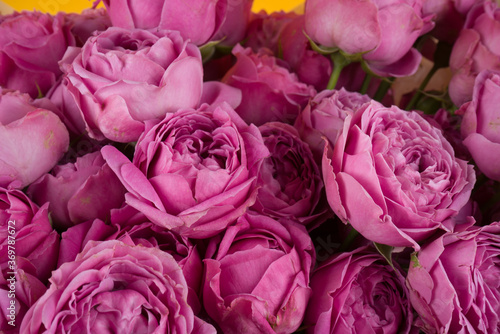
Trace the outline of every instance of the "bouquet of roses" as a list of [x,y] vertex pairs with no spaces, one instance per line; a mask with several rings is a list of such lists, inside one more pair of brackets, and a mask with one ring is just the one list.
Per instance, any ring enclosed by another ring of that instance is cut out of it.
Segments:
[[79,14],[27,12],[0,15],[0,333],[496,333],[500,332],[500,9],[493,0],[306,0],[302,12],[252,13],[252,0],[105,0]]

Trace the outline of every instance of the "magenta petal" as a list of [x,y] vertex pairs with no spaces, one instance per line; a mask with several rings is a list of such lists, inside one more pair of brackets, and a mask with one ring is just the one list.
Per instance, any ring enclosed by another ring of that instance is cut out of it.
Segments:
[[339,1],[311,0],[306,2],[305,15],[305,30],[308,35],[319,44],[329,47],[338,47],[348,54],[355,54],[372,50],[376,48],[380,42],[381,34],[377,16],[377,7],[372,1]]
[[164,209],[163,205],[157,193],[141,171],[130,162],[122,153],[112,146],[104,146],[101,151],[103,157],[119,179],[120,179],[127,190],[134,194],[141,194],[139,195],[155,204],[157,208]]
[[418,70],[422,57],[422,55],[415,48],[411,48],[403,57],[396,61],[387,65],[378,64],[377,62],[366,62],[371,70],[378,75],[382,76],[386,76],[403,77],[412,75]]
[[29,113],[23,118],[17,121],[11,123],[6,126],[0,124],[0,139],[3,144],[0,147],[0,186],[6,186],[11,184],[15,187],[21,188],[27,186],[55,166],[69,146],[69,135],[67,129],[58,117],[50,111],[38,109]]
[[468,149],[479,168],[485,175],[494,180],[500,181],[500,143],[496,143],[489,140],[479,133],[472,133],[464,139],[463,143]]
[[475,76],[464,71],[460,71],[451,78],[449,85],[449,93],[450,97],[455,105],[459,107],[472,99],[472,95],[474,84]]
[[381,34],[380,43],[376,49],[364,55],[363,58],[368,61],[372,61],[387,64],[391,64],[404,57],[408,50],[410,50],[415,41],[419,36],[423,27],[423,21],[419,13],[409,4],[403,2],[399,2],[391,5],[383,6],[379,5],[378,15]]
[[[89,177],[82,187],[79,190],[68,202],[68,208],[71,221],[83,221],[90,220],[96,217],[108,217],[110,208],[119,208],[123,203],[125,190],[109,167],[107,165],[95,175]],[[102,191],[106,188],[106,192]]]
[[220,104],[226,102],[234,109],[238,107],[241,102],[242,97],[241,90],[230,86],[218,81],[211,81],[203,83],[203,92],[200,103],[201,104],[205,103],[213,105],[214,104]]
[[183,176],[178,174],[164,173],[166,174],[160,174],[148,180],[149,181],[160,198],[167,212],[176,215],[185,210],[193,206],[197,203],[189,184]]
[[220,20],[221,14],[225,14],[226,9],[226,5],[223,1],[215,0],[202,1],[200,0],[194,0],[189,3],[178,0],[166,2],[163,7],[161,15],[161,21],[159,25],[160,28],[180,31],[184,38],[189,39],[196,45],[201,45],[207,42],[213,34],[219,28],[222,23]]

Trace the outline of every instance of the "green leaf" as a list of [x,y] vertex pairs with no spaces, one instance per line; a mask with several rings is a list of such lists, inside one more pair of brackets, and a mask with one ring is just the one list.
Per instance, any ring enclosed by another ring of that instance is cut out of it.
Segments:
[[36,81],[35,83],[38,93],[37,99],[40,99],[44,97],[44,94],[42,92],[40,87]]
[[414,268],[420,268],[421,266],[418,259],[418,254],[419,253],[415,252],[411,254],[411,266]]
[[386,260],[391,266],[391,267],[395,268],[394,267],[392,260],[392,253],[394,249],[394,247],[374,242],[374,245],[377,250]]
[[337,47],[327,47],[321,46],[317,44],[309,37],[305,31],[303,31],[303,33],[309,41],[310,44],[312,49],[320,54],[325,55],[330,55],[339,51],[339,48]]
[[199,47],[200,52],[202,57],[203,63],[205,63],[209,60],[211,59],[215,52],[216,48],[217,45],[222,42],[223,38],[221,40],[209,42]]

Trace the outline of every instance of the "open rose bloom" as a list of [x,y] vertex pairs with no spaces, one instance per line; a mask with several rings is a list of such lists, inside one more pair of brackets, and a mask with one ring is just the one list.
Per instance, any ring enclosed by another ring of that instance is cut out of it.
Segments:
[[85,129],[90,137],[99,140],[108,139],[119,142],[136,141],[144,129],[144,121],[151,119],[162,119],[166,113],[172,112],[182,107],[197,107],[201,96],[203,75],[199,50],[192,44],[182,39],[177,31],[162,31],[130,30],[112,27],[100,34],[89,38],[82,48],[69,48],[61,64],[64,71],[63,84],[73,99],[63,103],[61,108],[72,110],[77,109],[85,124]]
[[36,3],[49,13],[24,11],[0,15],[0,334],[76,333],[185,334],[193,333],[242,334],[433,334],[500,333],[500,0],[316,0],[280,1],[284,11],[269,11],[272,2],[248,0],[93,0],[74,0],[92,8],[65,13],[66,0],[41,0]]
[[135,155],[132,162],[115,148],[109,145],[101,150],[108,164],[122,182],[128,192],[125,196],[127,203],[144,214],[154,223],[192,238],[206,238],[214,235],[223,230],[255,203],[257,194],[257,176],[264,159],[270,153],[264,144],[261,133],[256,126],[247,125],[228,104],[214,107],[205,105],[198,109],[182,109],[175,113],[169,115],[160,123],[146,122],[146,130],[137,143]]
[[410,297],[414,306],[421,318],[418,324],[426,333],[458,333],[462,332],[475,333],[496,333],[500,325],[500,286],[498,278],[500,274],[499,252],[500,248],[500,223],[495,222],[481,228],[473,227],[465,231],[454,233],[448,233],[425,246],[413,259],[408,272],[407,283],[410,290]]
[[344,122],[343,131],[333,149],[326,145],[323,158],[323,172],[328,200],[333,210],[345,223],[349,223],[366,238],[375,242],[398,247],[402,246],[419,248],[418,243],[431,235],[438,229],[449,230],[455,227],[444,224],[445,220],[457,214],[468,201],[475,181],[475,175],[471,165],[455,157],[454,151],[439,129],[434,127],[416,112],[406,112],[395,107],[387,108],[376,102],[371,102],[347,117]]
[[314,271],[311,280],[311,285],[313,292],[305,320],[309,333],[345,333],[349,332],[358,333],[376,333],[380,332],[393,333],[411,333],[413,318],[409,299],[409,295],[401,269],[391,267],[384,258],[373,249],[368,247],[361,247],[352,252],[334,255]]
[[[46,284],[52,270],[56,269],[57,260],[56,258],[59,251],[59,235],[50,225],[48,205],[39,207],[20,191],[0,188],[0,225],[1,229],[0,240],[0,302],[5,308],[0,317],[0,332],[8,332],[13,327],[8,323],[14,319],[22,320],[27,311],[46,291]],[[15,306],[9,309],[10,304]]]
[[311,293],[309,282],[310,271],[315,258],[311,240],[303,226],[292,222],[283,225],[268,217],[255,214],[247,214],[239,219],[235,226],[228,228],[222,239],[213,239],[206,257],[203,292],[203,300],[207,313],[214,319],[224,332],[231,333],[249,332],[254,333],[290,333],[297,329],[302,321],[307,303]]
[[[215,329],[194,316],[193,311],[186,301],[188,291],[185,279],[179,266],[172,256],[155,248],[139,247],[114,240],[105,242],[91,242],[74,261],[63,264],[53,274],[50,280],[51,284],[48,290],[30,310],[25,317],[21,327],[21,333],[37,333],[41,331],[64,332],[78,331],[85,332],[113,331],[123,333],[215,333]],[[80,289],[81,293],[75,294],[74,289]]]

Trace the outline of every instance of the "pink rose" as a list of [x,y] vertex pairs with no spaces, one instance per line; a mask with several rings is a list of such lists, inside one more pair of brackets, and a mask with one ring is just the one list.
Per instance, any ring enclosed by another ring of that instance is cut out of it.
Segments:
[[415,0],[393,0],[389,1],[375,0],[360,1],[352,0],[307,0],[305,11],[305,31],[314,41],[326,47],[338,47],[344,52],[351,55],[360,54],[372,71],[381,76],[405,76],[413,74],[418,68],[421,58],[420,53],[412,47],[417,38],[432,29],[433,25],[430,16],[422,17],[422,2]]
[[17,265],[15,274],[0,275],[0,304],[2,308],[2,313],[0,317],[0,332],[7,334],[19,334],[19,326],[27,311],[47,290],[46,286],[36,277],[31,264],[20,260]]
[[261,134],[255,126],[246,124],[227,103],[213,107],[204,104],[199,110],[185,109],[167,115],[163,122],[146,122],[146,130],[137,143],[133,163],[114,147],[107,146],[102,149],[104,158],[123,183],[128,192],[125,196],[128,204],[144,214],[154,223],[188,237],[205,238],[215,235],[224,229],[254,204],[258,189],[255,181],[264,158],[270,154],[263,142]]
[[4,187],[21,188],[25,187],[53,168],[67,150],[69,145],[69,135],[66,128],[59,118],[52,112],[46,109],[38,108],[28,95],[0,89],[0,140],[2,144],[0,148],[0,186]]
[[203,104],[208,104],[213,106],[222,104],[226,103],[234,109],[234,108],[238,107],[241,102],[242,96],[241,91],[238,89],[222,83],[218,81],[209,81],[203,83],[203,91],[200,103],[200,107]]
[[49,208],[54,225],[59,229],[66,229],[71,226],[90,220],[97,219],[108,220],[110,216],[110,210],[121,206],[124,202],[125,189],[119,180],[104,160],[100,152],[93,152],[77,158],[75,163],[70,163],[56,166],[51,172],[42,177],[28,187],[28,194],[38,204],[49,202]]
[[496,125],[500,116],[500,112],[498,107],[500,90],[500,72],[489,71],[485,70],[478,75],[475,81],[473,96],[472,101],[464,104],[459,111],[464,114],[461,125],[461,131],[463,139],[463,143],[467,148],[480,170],[488,177],[495,180],[500,181],[500,131]]
[[[183,40],[177,32],[163,31],[130,30],[112,27],[96,36],[89,38],[81,50],[76,48],[68,50],[62,65],[65,75],[62,83],[72,96],[84,120],[89,137],[100,140],[109,139],[120,142],[136,141],[144,129],[144,121],[151,119],[162,119],[166,113],[171,113],[180,108],[197,107],[201,97],[203,72],[200,52],[196,46]],[[60,108],[69,108],[68,113],[78,131],[82,123],[75,114],[74,106],[65,107],[69,97],[63,92],[62,98],[52,101],[64,103]]]
[[269,14],[263,10],[258,13],[252,13],[245,41],[245,46],[251,48],[254,53],[258,53],[261,48],[266,48],[272,51],[273,55],[278,56],[280,52],[280,39],[284,28],[292,21],[299,16],[297,13],[291,12],[286,13],[282,11],[273,12]]
[[28,198],[25,194],[18,190],[8,190],[0,188],[0,221],[2,229],[0,243],[0,269],[3,271],[13,271],[8,260],[11,260],[9,251],[14,245],[16,261],[28,261],[35,270],[36,277],[45,282],[49,277],[52,270],[55,269],[59,247],[59,236],[55,230],[51,226],[48,215],[47,205],[39,207]]
[[46,93],[55,83],[57,79],[61,74],[58,63],[62,58],[68,46],[75,46],[75,41],[65,24],[63,12],[55,16],[38,12],[27,12],[16,13],[0,18],[0,86],[28,93],[33,98]]
[[485,0],[450,0],[454,3],[453,4],[457,11],[463,15],[466,15],[471,9],[475,4],[485,2]]
[[332,208],[344,223],[350,223],[358,232],[371,241],[397,247],[411,246],[418,250],[418,243],[430,236],[439,229],[447,230],[454,229],[443,222],[449,218],[457,214],[468,201],[475,182],[475,174],[472,166],[455,157],[452,147],[444,137],[440,129],[433,126],[416,112],[406,112],[395,107],[387,108],[374,101],[365,105],[353,114],[346,117],[343,130],[333,149],[326,145],[323,160],[323,174],[328,200]]
[[75,138],[85,138],[85,140],[90,139],[86,130],[86,124],[81,112],[73,96],[67,88],[67,81],[62,77],[47,93],[46,97],[52,104],[52,108],[49,109],[57,114],[67,128],[72,139]]
[[301,137],[310,147],[315,157],[316,161],[320,162],[322,158],[326,138],[331,146],[333,147],[342,131],[345,117],[360,108],[364,104],[371,101],[370,97],[354,92],[349,92],[342,88],[339,90],[326,90],[321,92],[314,97],[300,113],[295,122],[295,126],[298,130]]
[[[293,12],[286,13],[282,12],[275,12],[268,14],[263,11],[253,15],[245,41],[245,46],[251,47],[254,52],[258,53],[260,49],[265,48],[270,49],[275,57],[283,58],[297,76],[301,82],[314,86],[316,89],[321,90],[326,88],[332,69],[331,59],[319,54],[311,49],[309,40],[304,34],[304,15],[299,15]],[[344,82],[344,76],[342,76],[341,82]]]
[[18,190],[9,190],[0,188],[0,284],[0,304],[2,308],[0,319],[0,331],[7,333],[18,333],[19,325],[28,309],[46,290],[45,285],[51,273],[56,267],[59,244],[59,234],[51,227],[46,204],[40,208],[30,201],[26,195]]
[[500,311],[500,286],[498,278],[500,274],[500,267],[498,262],[500,245],[500,223],[496,222],[483,227],[474,226],[462,232],[448,233],[423,246],[421,250],[413,256],[407,279],[412,305],[421,317],[417,325],[426,333],[496,333],[500,325],[499,317]]
[[[142,213],[138,212],[130,206],[125,206],[123,209],[113,211],[111,219],[112,224],[119,227],[119,231],[108,238],[108,240],[116,239],[129,243],[146,247],[154,247],[170,254],[176,260],[183,272],[188,288],[188,302],[196,314],[200,311],[201,307],[200,301],[198,297],[201,293],[201,287],[203,272],[203,265],[197,248],[189,239],[155,224],[150,222]],[[60,245],[63,246],[63,240]]]
[[[216,41],[220,41],[220,45],[229,46],[233,46],[243,40],[245,36],[252,12],[251,11],[254,0],[227,0],[227,7],[224,21],[221,26],[211,40]],[[222,5],[222,0],[218,2]]]
[[235,109],[246,122],[261,125],[267,122],[278,121],[292,124],[300,111],[316,93],[314,88],[298,81],[297,77],[286,68],[286,64],[269,54],[263,49],[257,55],[249,48],[245,49],[237,44],[232,50],[237,59],[236,63],[226,74],[222,80],[226,84],[238,88],[242,91],[242,103]]
[[375,249],[368,247],[361,247],[351,252],[336,254],[318,267],[313,273],[311,279],[312,296],[305,316],[304,325],[309,333],[409,333],[412,328],[413,314],[409,300],[409,295],[401,269],[397,266],[393,268],[387,262]]
[[498,44],[495,38],[500,32],[500,11],[495,2],[489,1],[475,5],[468,13],[463,29],[460,33],[458,38],[454,44],[450,58],[450,67],[454,74],[449,85],[449,93],[452,100],[459,107],[464,103],[472,99],[474,83],[476,76],[483,70],[500,70],[500,52],[497,46]]
[[112,26],[109,16],[105,8],[91,8],[83,10],[81,13],[66,13],[66,22],[76,40],[76,45],[80,47],[84,45],[88,38],[95,34],[103,31]]
[[[304,34],[305,24],[305,18],[303,14],[295,18],[284,27],[279,40],[280,52],[283,58],[290,66],[297,76],[300,81],[313,86],[318,90],[326,89],[332,70],[332,63],[329,57],[326,57],[316,52],[311,49],[310,42]],[[341,86],[346,80],[345,75],[341,75],[337,86]]]
[[200,303],[198,296],[201,288],[202,270],[202,263],[196,247],[186,238],[180,236],[174,232],[165,229],[148,221],[144,215],[129,206],[125,206],[121,209],[112,211],[111,224],[107,224],[99,219],[87,221],[71,227],[66,231],[62,235],[58,266],[66,262],[74,261],[79,253],[83,250],[88,242],[93,241],[118,240],[131,244],[157,248],[172,255],[184,273],[189,291],[188,302],[196,314],[200,309]]
[[104,332],[109,331],[119,333],[217,333],[212,326],[195,317],[192,309],[187,302],[188,288],[181,269],[173,257],[167,253],[155,248],[131,245],[117,240],[101,242],[89,242],[74,262],[66,262],[53,272],[47,292],[30,308],[20,327],[20,333],[39,333],[45,331],[57,333],[68,332]]
[[113,26],[129,29],[145,29],[174,30],[179,31],[182,37],[189,40],[196,45],[201,45],[207,42],[218,32],[226,17],[229,7],[228,0],[191,0],[188,2],[184,0],[171,0],[167,1],[161,0],[146,1],[136,0],[102,0],[108,12]]
[[211,241],[205,262],[205,276],[203,292],[203,302],[208,315],[218,324],[224,333],[292,333],[300,326],[310,296],[309,277],[314,261],[314,250],[312,242],[304,227],[295,223],[281,224],[269,217],[246,213],[235,225],[228,228],[220,241],[217,237]]
[[265,159],[258,177],[259,189],[256,202],[251,208],[256,211],[279,220],[283,218],[306,224],[313,220],[323,191],[323,184],[318,166],[314,160],[309,146],[301,140],[296,130],[290,125],[278,122],[270,122],[259,127],[265,143],[270,152],[270,156]]

